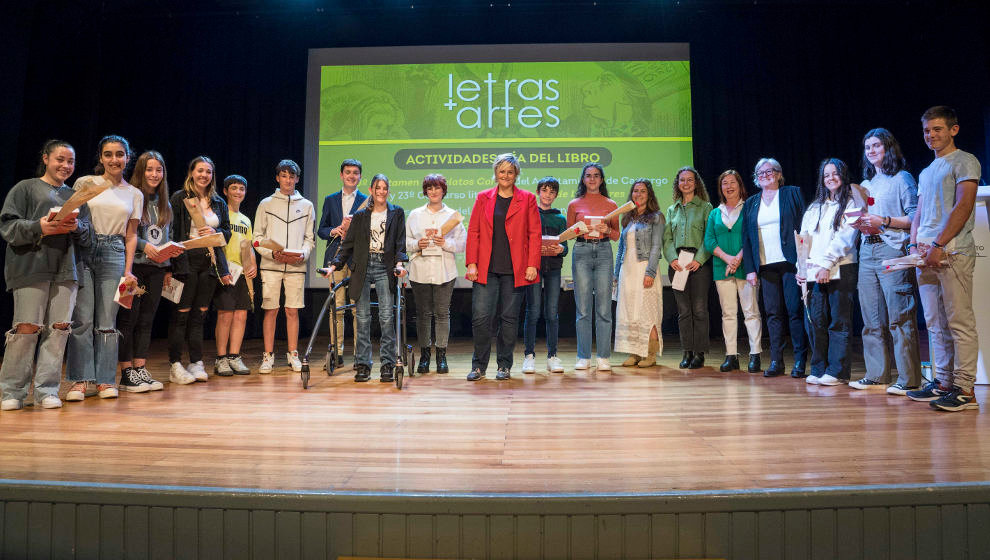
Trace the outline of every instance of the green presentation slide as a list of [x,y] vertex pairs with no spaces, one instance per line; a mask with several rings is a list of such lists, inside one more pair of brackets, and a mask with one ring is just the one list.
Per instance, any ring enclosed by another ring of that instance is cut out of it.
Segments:
[[[348,65],[320,65],[318,124],[318,200],[340,189],[339,167],[342,160],[355,157],[363,163],[362,192],[367,193],[371,177],[379,172],[389,176],[391,201],[408,211],[427,203],[420,186],[425,175],[438,172],[446,177],[449,188],[445,202],[464,216],[466,228],[476,193],[493,187],[492,161],[501,153],[511,152],[518,157],[522,170],[516,186],[535,192],[538,181],[548,175],[558,179],[562,187],[554,205],[563,212],[575,193],[583,165],[594,161],[604,166],[609,196],[621,205],[627,198],[634,179],[645,177],[652,181],[663,211],[671,202],[671,181],[678,167],[692,164],[690,74],[688,61],[600,61]],[[570,263],[565,263],[564,276],[570,276]],[[321,240],[318,254],[322,254],[326,244]],[[463,254],[457,260],[463,274]]]

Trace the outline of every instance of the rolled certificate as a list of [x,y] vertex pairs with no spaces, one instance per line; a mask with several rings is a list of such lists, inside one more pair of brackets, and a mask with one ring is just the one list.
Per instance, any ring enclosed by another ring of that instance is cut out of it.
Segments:
[[279,243],[271,239],[261,239],[254,242],[254,247],[262,247],[268,249],[272,251],[283,251],[286,249]]
[[186,198],[183,202],[187,209],[194,225],[197,229],[207,225],[201,209],[199,205],[199,198]]
[[561,233],[558,237],[558,241],[562,242],[575,238],[580,235],[586,234],[589,230],[589,229],[586,223],[582,221],[579,221]]
[[253,279],[246,276],[251,270],[257,271],[255,252],[252,248],[250,243],[246,239],[242,239],[240,243],[240,248],[241,262],[245,275],[245,279],[253,307],[254,298]]
[[222,247],[226,245],[226,240],[222,233],[218,232],[207,236],[192,238],[182,243],[183,247],[187,250],[197,248],[203,248]]
[[440,234],[445,235],[454,229],[458,224],[462,223],[463,219],[462,215],[458,212],[456,212],[440,227]]
[[92,179],[86,182],[79,187],[68,200],[63,203],[61,207],[55,215],[50,221],[55,222],[61,222],[91,199],[94,198],[109,188],[112,184],[101,176],[94,176]]
[[608,221],[621,215],[629,212],[635,209],[635,203],[631,201],[627,201],[626,203],[614,210],[609,213],[603,217],[603,221]]

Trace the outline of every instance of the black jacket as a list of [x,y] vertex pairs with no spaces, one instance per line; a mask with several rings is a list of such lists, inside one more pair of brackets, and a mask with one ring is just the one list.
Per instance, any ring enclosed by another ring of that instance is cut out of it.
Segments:
[[[785,258],[790,264],[795,264],[797,260],[796,247],[794,234],[800,230],[805,207],[803,196],[799,188],[795,186],[782,186],[778,192],[779,202],[781,247]],[[744,204],[742,215],[744,230],[743,228],[744,269],[746,273],[757,272],[760,265],[760,249],[758,217],[761,201],[761,192],[760,191],[748,197]]]
[[[369,261],[371,218],[373,204],[353,215],[352,221],[335,259],[329,264],[339,269],[353,258],[353,268],[348,289],[349,299],[356,301],[362,293]],[[391,268],[400,262],[405,262],[409,260],[405,252],[405,216],[402,208],[389,203],[386,218],[386,227],[384,245],[384,263]],[[390,287],[393,291],[396,287],[396,277],[389,273]]]
[[[189,232],[192,225],[191,217],[184,203],[184,199],[188,198],[186,191],[181,189],[171,195],[170,200],[173,211],[173,219],[171,233],[171,239],[176,242],[182,242],[189,239]],[[214,194],[211,200],[211,208],[219,219],[219,225],[215,230],[224,235],[225,240],[230,241],[231,233],[228,205],[221,198]],[[171,259],[173,274],[180,277],[188,275],[190,271],[187,254],[183,253]],[[229,272],[224,250],[221,246],[213,248],[216,262],[218,277],[226,276]],[[194,249],[199,252],[203,249]]]

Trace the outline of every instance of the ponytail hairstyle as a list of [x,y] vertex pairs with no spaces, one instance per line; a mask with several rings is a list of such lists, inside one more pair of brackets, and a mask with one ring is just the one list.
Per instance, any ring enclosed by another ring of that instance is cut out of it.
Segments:
[[149,160],[156,160],[161,164],[163,172],[161,181],[156,189],[158,220],[156,225],[162,227],[172,222],[172,211],[169,200],[166,167],[162,154],[156,151],[150,150],[141,154],[137,159],[129,183],[139,189],[145,197],[145,206],[140,223],[144,226],[150,225],[150,220],[148,209],[150,202],[145,183],[145,172]]
[[825,203],[830,196],[830,192],[824,183],[823,177],[826,166],[830,164],[834,165],[839,175],[841,184],[839,189],[837,201],[839,206],[832,223],[832,231],[837,231],[844,219],[844,211],[852,197],[852,189],[850,184],[848,167],[843,161],[836,158],[826,158],[821,163],[819,168],[816,191],[813,202],[818,204],[819,215],[814,231],[818,232],[820,227]]
[[187,174],[183,184],[183,189],[188,197],[196,198],[200,196],[196,189],[196,186],[193,177],[193,172],[198,163],[205,163],[209,165],[213,171],[211,181],[207,187],[206,198],[212,199],[216,194],[216,171],[214,162],[207,156],[201,155],[194,158],[189,164]]
[[94,173],[101,176],[106,171],[101,161],[101,157],[104,147],[110,143],[119,143],[124,147],[125,156],[129,159],[123,170],[122,175],[126,175],[133,159],[133,153],[127,140],[121,136],[112,134],[103,137],[100,141],[96,158],[97,162],[94,168]]
[[44,176],[47,171],[47,167],[44,161],[44,156],[50,156],[58,148],[63,147],[75,152],[75,148],[66,141],[55,139],[50,139],[44,143],[40,152],[39,163],[35,174],[39,177]]

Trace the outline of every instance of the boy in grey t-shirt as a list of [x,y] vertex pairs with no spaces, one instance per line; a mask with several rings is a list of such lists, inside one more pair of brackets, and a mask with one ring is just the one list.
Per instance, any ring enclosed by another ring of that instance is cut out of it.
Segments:
[[918,269],[919,289],[928,329],[936,380],[915,391],[908,391],[907,396],[916,401],[929,401],[934,410],[955,411],[979,408],[973,392],[978,354],[978,340],[972,299],[975,246],[972,234],[977,186],[981,172],[980,163],[973,155],[958,149],[953,142],[960,129],[955,112],[950,107],[936,106],[927,110],[922,117],[925,142],[935,153],[935,160],[919,175],[918,206],[912,225],[909,252],[924,257],[925,265]]

